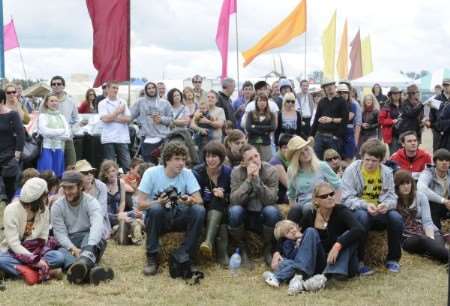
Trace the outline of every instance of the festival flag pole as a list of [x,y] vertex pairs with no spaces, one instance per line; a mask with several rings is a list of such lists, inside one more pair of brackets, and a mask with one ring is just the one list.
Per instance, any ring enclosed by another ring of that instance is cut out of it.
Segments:
[[[16,34],[16,38],[18,42],[18,44],[19,54],[21,62],[24,75],[25,79],[25,80],[29,80],[28,79],[25,67],[23,56],[21,49],[21,47],[18,36]],[[13,23],[13,18],[11,14],[10,18]],[[15,30],[15,25],[14,28]]]
[[0,48],[1,52],[0,57],[0,77],[2,80],[2,84],[3,84],[5,77],[5,62],[4,53],[5,55],[4,46],[4,40],[3,21],[3,0],[0,0],[0,23],[2,27],[2,30],[0,36]]
[[304,77],[303,79],[307,80],[307,31],[305,31],[304,36],[305,41],[305,45],[304,62]]
[[130,0],[128,0],[128,47],[128,104],[129,107],[131,103],[131,5]]
[[239,52],[238,33],[238,16],[237,1],[234,2],[236,2],[235,5],[236,10],[235,21],[236,40],[236,57],[237,75],[237,87],[239,93],[240,70],[239,63]]

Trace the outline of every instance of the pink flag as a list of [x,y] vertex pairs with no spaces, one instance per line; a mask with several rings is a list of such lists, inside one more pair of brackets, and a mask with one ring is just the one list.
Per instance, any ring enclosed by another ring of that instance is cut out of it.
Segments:
[[216,36],[216,43],[221,55],[222,59],[222,71],[221,78],[223,79],[227,77],[227,71],[228,49],[229,23],[229,16],[234,13],[236,13],[236,0],[224,0],[222,6],[218,24]]
[[4,51],[6,51],[19,47],[19,43],[17,37],[13,20],[12,19],[9,23],[4,26]]

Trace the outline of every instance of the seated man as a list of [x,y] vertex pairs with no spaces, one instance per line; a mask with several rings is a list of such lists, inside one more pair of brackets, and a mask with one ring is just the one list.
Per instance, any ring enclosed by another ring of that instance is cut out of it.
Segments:
[[427,164],[431,164],[431,156],[427,152],[423,150],[418,148],[418,142],[417,135],[415,131],[406,131],[400,135],[400,140],[402,147],[398,150],[391,156],[391,160],[397,163],[400,168],[409,171],[415,179],[418,179],[420,172],[422,172]]
[[434,165],[430,165],[420,174],[417,186],[417,190],[423,192],[427,197],[430,205],[430,209],[433,222],[440,230],[441,228],[441,219],[446,217],[450,207],[449,193],[450,187],[450,173],[449,169],[450,163],[450,152],[446,149],[439,149],[434,152],[433,157]]
[[68,268],[67,278],[70,283],[80,284],[89,281],[95,285],[102,281],[113,279],[114,275],[112,269],[97,266],[106,248],[106,242],[102,237],[104,226],[104,221],[101,207],[99,203],[96,199],[82,191],[83,182],[81,174],[77,171],[71,170],[64,173],[61,180],[61,186],[65,195],[53,204],[51,211],[51,222],[55,237],[62,247],[60,250],[65,254],[64,269]]
[[270,266],[272,258],[272,246],[274,226],[282,217],[276,203],[278,196],[278,177],[276,169],[266,162],[262,162],[259,154],[254,146],[247,144],[241,148],[242,161],[241,165],[234,168],[231,175],[231,187],[229,217],[229,231],[230,235],[239,245],[242,262],[244,266],[249,264],[245,239],[245,227],[256,232],[262,232],[264,244],[264,259],[266,264]]
[[144,275],[155,275],[158,271],[158,254],[160,250],[159,241],[159,236],[165,232],[186,230],[186,237],[179,250],[188,254],[192,260],[198,249],[198,242],[204,222],[205,212],[202,202],[199,185],[191,170],[185,168],[186,160],[188,153],[187,149],[182,143],[172,142],[165,145],[162,154],[163,165],[152,167],[145,172],[138,188],[137,202],[140,210],[146,211],[145,223],[147,235],[146,247],[147,263],[144,268]]
[[397,205],[397,199],[395,192],[392,170],[381,163],[386,153],[386,146],[377,139],[370,139],[363,144],[361,148],[361,154],[362,160],[357,160],[351,163],[346,169],[343,174],[342,181],[342,203],[354,211],[355,216],[364,228],[366,233],[360,243],[358,254],[360,262],[360,275],[373,275],[373,271],[366,267],[363,262],[364,256],[365,243],[367,239],[367,232],[372,229],[377,230],[381,230],[387,228],[388,240],[388,252],[386,264],[386,268],[392,272],[399,272],[400,268],[399,262],[401,255],[401,238],[403,230],[403,221],[401,215],[395,210]]
[[286,158],[287,147],[288,141],[294,136],[290,134],[280,134],[278,142],[279,148],[277,152],[271,159],[269,162],[270,165],[274,166],[277,172],[279,181],[278,188],[278,199],[277,204],[283,204],[288,203],[287,193],[288,181],[287,170],[289,162]]

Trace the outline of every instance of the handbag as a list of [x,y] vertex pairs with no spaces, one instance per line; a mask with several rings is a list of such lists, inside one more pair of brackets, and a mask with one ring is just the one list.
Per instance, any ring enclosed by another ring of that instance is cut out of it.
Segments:
[[42,140],[41,136],[35,133],[31,135],[30,135],[25,130],[25,140],[24,147],[22,153],[22,160],[25,164],[29,164],[35,161],[39,156],[41,152],[42,146]]
[[170,254],[169,261],[169,273],[172,278],[183,278],[186,282],[188,284],[192,285],[200,283],[200,279],[204,279],[204,273],[200,271],[192,271],[192,263],[188,254],[184,250],[178,249]]

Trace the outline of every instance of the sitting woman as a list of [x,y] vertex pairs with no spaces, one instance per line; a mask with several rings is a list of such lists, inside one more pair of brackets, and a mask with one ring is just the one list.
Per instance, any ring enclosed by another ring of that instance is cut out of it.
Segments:
[[200,191],[207,213],[207,219],[206,236],[205,241],[200,244],[200,253],[210,258],[213,253],[214,240],[216,240],[216,252],[217,262],[224,266],[228,266],[228,239],[227,226],[225,222],[226,213],[228,209],[230,190],[231,167],[223,165],[225,158],[225,148],[219,141],[212,141],[207,144],[204,149],[204,163],[195,167],[193,172],[200,186]]
[[248,142],[256,147],[261,157],[261,160],[267,162],[272,158],[271,133],[275,130],[276,122],[275,114],[270,111],[267,95],[262,94],[256,97],[255,110],[250,112],[247,117],[245,128],[248,134]]
[[241,130],[235,129],[230,131],[225,138],[224,143],[226,151],[226,155],[225,164],[233,168],[234,167],[240,165],[242,158],[240,152],[240,148],[247,143],[247,139],[245,134]]
[[280,282],[289,281],[288,294],[295,294],[305,290],[310,291],[324,288],[327,278],[333,278],[342,279],[354,276],[358,273],[358,259],[357,254],[358,242],[364,234],[364,229],[353,216],[352,212],[346,207],[336,204],[336,191],[329,183],[321,182],[315,187],[313,196],[315,209],[307,213],[302,219],[300,227],[303,231],[302,236],[297,225],[291,221],[287,220],[281,221],[276,225],[274,233],[276,238],[280,240],[278,251],[274,254],[272,265],[276,273],[264,272],[264,280],[271,286],[278,287]]
[[405,170],[400,170],[396,172],[394,179],[396,193],[398,197],[397,209],[403,218],[405,224],[403,234],[402,248],[408,252],[423,255],[427,255],[444,263],[448,263],[448,251],[445,246],[445,242],[441,234],[432,221],[428,199],[425,194],[416,190],[416,184],[410,172]]
[[[288,142],[286,157],[289,162],[288,173],[288,191],[287,191],[290,208],[288,215],[288,219],[293,221],[299,224],[302,217],[308,210],[312,210],[312,196],[314,187],[320,182],[325,181],[331,184],[335,189],[339,189],[341,185],[341,180],[326,162],[319,160],[315,154],[313,149],[310,145],[310,141],[306,141],[299,136],[295,136]],[[337,197],[340,198],[339,191]]]
[[302,118],[300,112],[297,110],[295,108],[296,99],[294,93],[289,92],[284,95],[283,99],[282,110],[278,114],[278,125],[274,135],[275,143],[278,147],[278,141],[281,134],[286,134],[297,135],[302,136]]
[[44,100],[41,113],[39,114],[38,123],[38,133],[43,136],[42,147],[42,151],[40,154],[37,164],[38,171],[42,172],[46,170],[53,170],[58,177],[61,177],[65,169],[64,158],[64,151],[65,141],[71,137],[71,133],[70,128],[63,114],[58,109],[60,103],[58,99],[55,95],[48,95]]
[[331,148],[324,151],[324,159],[331,168],[338,176],[340,178],[342,178],[343,173],[346,167],[347,163],[343,161],[339,153],[335,150]]
[[31,285],[61,276],[61,268],[64,262],[64,255],[57,250],[57,242],[49,237],[49,210],[47,206],[47,185],[45,180],[36,177],[28,180],[24,185],[20,194],[19,201],[15,201],[6,207],[4,214],[4,232],[5,238],[0,245],[0,270],[13,277],[17,277],[22,276],[27,283]]

